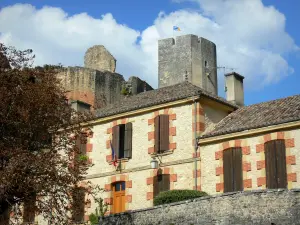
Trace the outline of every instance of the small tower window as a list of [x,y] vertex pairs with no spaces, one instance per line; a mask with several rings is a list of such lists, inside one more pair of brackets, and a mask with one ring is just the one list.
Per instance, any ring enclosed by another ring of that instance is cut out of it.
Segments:
[[205,62],[205,68],[209,67],[208,66],[208,64],[206,60]]

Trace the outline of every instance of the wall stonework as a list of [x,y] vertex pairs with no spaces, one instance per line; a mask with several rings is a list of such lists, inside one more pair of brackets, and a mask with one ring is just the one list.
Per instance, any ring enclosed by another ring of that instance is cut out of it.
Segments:
[[216,95],[218,94],[217,86],[217,70],[216,47],[214,43],[204,38],[193,35],[183,35],[181,36],[177,36],[176,39],[171,38],[163,39],[158,41],[158,86],[163,87],[173,85],[187,80],[193,84],[202,88],[207,91]]
[[192,200],[164,205],[142,210],[137,210],[127,213],[123,213],[111,216],[100,218],[100,225],[116,224],[129,225],[160,225],[205,224],[216,224],[229,225],[233,224],[258,225],[292,225],[300,224],[300,189],[289,190],[280,190],[265,190],[230,193],[214,196],[204,197]]
[[[285,130],[256,135],[252,135],[247,137],[242,137],[239,139],[233,139],[222,142],[218,142],[204,145],[200,143],[201,161],[201,180],[202,190],[210,194],[214,194],[223,191],[223,172],[222,153],[225,147],[236,147],[241,146],[243,153],[243,177],[245,190],[266,189],[266,183],[265,159],[264,146],[264,142],[271,140],[284,139],[286,146],[286,162],[288,185],[288,189],[295,188],[300,188],[300,164],[299,166],[300,154],[299,150],[300,144],[300,129],[294,129],[292,130]],[[215,171],[215,176],[211,175],[212,171]]]

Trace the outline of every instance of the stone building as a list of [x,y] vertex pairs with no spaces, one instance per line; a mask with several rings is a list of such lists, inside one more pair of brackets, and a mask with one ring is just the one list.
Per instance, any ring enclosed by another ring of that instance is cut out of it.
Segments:
[[[220,98],[212,84],[217,85],[215,72],[216,64],[215,45],[211,42],[193,35],[188,35],[159,41],[159,88],[134,95],[95,111],[98,117],[89,123],[93,132],[88,138],[86,145],[88,160],[94,164],[89,170],[86,180],[82,181],[83,186],[89,181],[106,189],[102,196],[109,205],[109,214],[144,208],[153,206],[153,199],[159,192],[177,189],[193,189],[205,191],[209,194],[255,189],[278,188],[300,188],[300,95],[285,98],[244,107],[243,77],[236,73],[226,74],[227,99]],[[86,195],[87,202],[83,219],[87,220],[89,214],[94,213],[96,205],[90,196]],[[202,71],[212,66],[208,75]],[[214,82],[209,84],[208,77]],[[176,54],[168,58],[168,54]]]
[[66,90],[68,99],[73,100],[78,100],[90,104],[94,110],[122,100],[124,97],[124,93],[122,93],[122,89],[126,89],[126,94],[135,94],[153,89],[148,83],[135,76],[130,77],[126,82],[123,76],[115,72],[116,66],[116,60],[104,46],[100,45],[96,45],[88,49],[85,54],[84,61],[84,67],[71,67],[63,68],[61,72],[57,75],[60,77],[63,86]]

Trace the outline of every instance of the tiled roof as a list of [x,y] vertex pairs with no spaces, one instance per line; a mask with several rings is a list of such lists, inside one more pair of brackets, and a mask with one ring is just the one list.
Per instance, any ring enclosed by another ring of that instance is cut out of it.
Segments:
[[213,130],[201,136],[201,139],[209,137],[232,133],[237,132],[269,126],[274,125],[286,123],[300,120],[300,95],[296,95],[289,97],[275,100],[258,104],[242,107],[228,115],[217,124]]
[[214,95],[188,82],[183,82],[178,84],[157,89],[137,94],[129,97],[112,105],[107,106],[96,111],[96,117],[101,118],[117,114],[131,111],[148,107],[161,104],[183,99],[190,97],[197,96],[205,96],[219,102],[227,105],[236,109],[239,107],[231,103],[220,97]]

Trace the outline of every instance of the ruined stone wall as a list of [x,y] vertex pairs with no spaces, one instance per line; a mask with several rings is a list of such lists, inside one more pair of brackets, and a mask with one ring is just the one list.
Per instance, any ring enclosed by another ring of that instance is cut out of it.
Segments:
[[99,220],[101,225],[115,224],[130,225],[177,225],[216,224],[229,225],[240,224],[247,225],[293,225],[300,224],[300,189],[288,190],[264,190],[244,192],[230,193],[214,196],[204,197],[196,199],[140,210],[136,210],[131,212],[108,216]]

